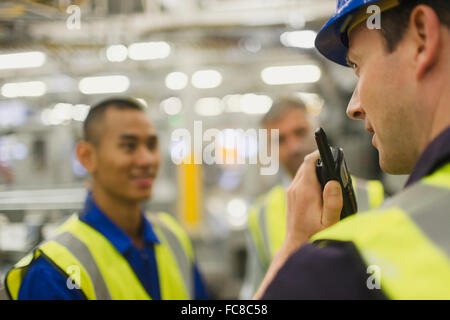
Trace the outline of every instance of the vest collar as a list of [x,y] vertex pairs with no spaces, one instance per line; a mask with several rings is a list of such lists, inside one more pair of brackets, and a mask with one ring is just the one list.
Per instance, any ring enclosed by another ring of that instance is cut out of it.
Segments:
[[406,188],[430,174],[446,163],[450,161],[450,127],[449,127],[441,133],[426,147],[424,151],[420,157],[407,181],[405,187]]
[[[130,249],[133,245],[132,241],[128,235],[103,213],[101,209],[96,204],[91,192],[89,192],[86,198],[84,209],[80,216],[80,220],[86,223],[102,234],[104,237],[108,239],[119,252],[123,254]],[[141,227],[146,244],[150,244],[154,243],[159,244],[160,242],[149,221],[145,217],[142,213],[142,223]]]

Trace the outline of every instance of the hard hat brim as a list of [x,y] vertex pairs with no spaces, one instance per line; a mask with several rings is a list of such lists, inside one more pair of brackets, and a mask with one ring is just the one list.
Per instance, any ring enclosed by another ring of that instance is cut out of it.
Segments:
[[[344,66],[348,67],[347,61],[348,45],[347,27],[352,17],[362,6],[360,1],[349,1],[347,4],[338,9],[335,15],[322,27],[317,36],[315,42],[315,46],[320,53],[330,60]],[[363,2],[363,6],[378,1],[380,0],[367,0]]]

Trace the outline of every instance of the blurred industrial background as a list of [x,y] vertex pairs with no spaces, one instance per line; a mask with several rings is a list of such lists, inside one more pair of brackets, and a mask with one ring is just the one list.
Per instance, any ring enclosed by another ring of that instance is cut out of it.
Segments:
[[[191,235],[201,270],[213,298],[237,298],[243,280],[246,259],[245,236],[248,208],[256,197],[270,188],[281,176],[261,176],[258,165],[175,165],[171,159],[171,134],[176,127],[192,130],[194,120],[201,120],[204,129],[217,127],[225,136],[239,137],[238,129],[258,128],[259,121],[276,97],[288,94],[301,96],[307,103],[308,111],[324,125],[332,143],[344,148],[349,169],[360,177],[382,179],[388,193],[394,193],[402,187],[404,177],[383,176],[378,166],[377,154],[362,123],[347,119],[345,110],[356,81],[353,71],[328,62],[317,53],[313,45],[316,32],[334,12],[336,0],[96,0],[76,1],[54,0],[0,0],[0,275],[40,241],[48,237],[68,215],[82,208],[88,181],[85,170],[76,159],[73,149],[81,135],[81,125],[91,105],[105,97],[113,95],[127,95],[140,99],[145,105],[158,130],[163,162],[148,209],[152,211],[164,210],[177,216]],[[257,142],[251,140],[244,152],[248,156],[257,151]]]

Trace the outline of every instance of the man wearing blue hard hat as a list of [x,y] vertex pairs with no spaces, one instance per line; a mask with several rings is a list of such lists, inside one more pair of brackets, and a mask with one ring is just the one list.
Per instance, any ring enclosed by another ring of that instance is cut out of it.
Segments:
[[[287,233],[284,243],[276,255],[255,298],[280,299],[450,299],[450,142],[450,2],[446,0],[338,0],[336,13],[321,30],[316,39],[316,47],[327,58],[339,64],[352,66],[359,79],[347,109],[347,115],[353,119],[364,121],[366,129],[373,134],[372,144],[378,149],[380,166],[386,172],[392,174],[410,174],[404,189],[376,210],[348,217],[340,221],[342,198],[340,184],[331,180],[322,192],[315,173],[315,163],[319,156],[318,152],[308,155],[287,192]],[[374,12],[380,12],[380,28],[373,28],[371,21]]]

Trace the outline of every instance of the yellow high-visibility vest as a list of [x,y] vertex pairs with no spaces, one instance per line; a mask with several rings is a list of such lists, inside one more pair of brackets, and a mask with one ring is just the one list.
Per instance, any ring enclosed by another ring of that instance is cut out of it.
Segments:
[[354,243],[367,267],[378,271],[373,273],[384,292],[390,299],[450,299],[450,169],[449,163],[387,201],[378,209],[363,214],[349,217],[313,236],[311,240],[321,246],[326,246],[328,240],[350,241]]
[[[67,277],[67,281],[78,287],[86,298],[94,300],[125,299],[140,300],[151,299],[131,267],[121,253],[99,232],[79,219],[76,213],[60,227],[56,236],[52,239],[43,243],[17,263],[7,274],[5,280],[5,289],[10,299],[18,299],[19,291],[28,266],[36,259],[42,256]],[[166,213],[160,213],[146,216],[151,222],[160,243],[154,246],[162,299],[192,299],[194,295],[193,271],[194,265],[194,254],[189,238],[172,216]]]
[[[280,249],[285,237],[286,231],[286,201],[285,188],[281,185],[277,185],[270,190],[264,197],[260,198],[250,210],[249,215],[249,229],[252,241],[256,249],[258,258],[264,267],[268,268],[277,251]],[[376,180],[371,180],[367,181],[359,178],[352,177],[359,212],[378,207],[384,201],[384,189],[382,183]]]

